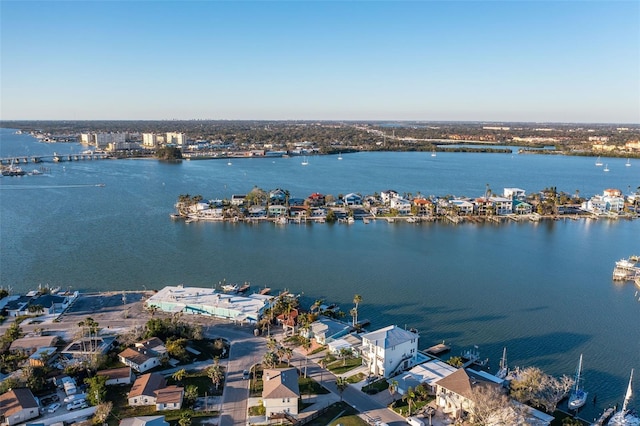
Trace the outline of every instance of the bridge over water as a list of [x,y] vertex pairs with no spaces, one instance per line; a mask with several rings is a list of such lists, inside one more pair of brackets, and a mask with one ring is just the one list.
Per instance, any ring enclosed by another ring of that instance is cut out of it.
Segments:
[[57,153],[46,155],[36,155],[16,156],[0,158],[0,164],[7,165],[13,164],[15,165],[22,164],[46,162],[82,161],[83,160],[98,160],[110,158],[110,155],[106,153],[97,153],[93,152],[91,153],[67,154],[57,154]]

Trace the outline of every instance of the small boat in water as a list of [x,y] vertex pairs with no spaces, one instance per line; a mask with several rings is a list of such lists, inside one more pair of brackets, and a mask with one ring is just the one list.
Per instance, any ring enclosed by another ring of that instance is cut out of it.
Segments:
[[630,167],[631,166],[630,159],[628,158],[626,163],[625,164],[626,167]]
[[581,353],[574,380],[574,386],[570,395],[568,405],[569,409],[576,410],[584,405],[586,401],[588,393],[583,390],[582,383],[582,364],[583,358]]
[[239,288],[238,285],[226,284],[228,285],[224,285],[221,287],[224,292],[229,293],[233,293],[237,292]]
[[596,159],[595,166],[599,167],[603,165],[602,161],[601,160],[600,156]]
[[610,171],[608,167],[608,164],[606,164],[603,170],[604,172],[608,172]]
[[301,163],[302,166],[307,166],[309,163],[306,156],[303,159],[303,161]]
[[640,426],[640,417],[632,410],[628,410],[628,404],[631,399],[632,395],[632,389],[633,369],[632,369],[625,397],[623,404],[622,409],[616,412],[607,423],[610,426]]
[[236,291],[239,293],[244,293],[249,290],[250,286],[250,284],[246,282],[241,286],[240,286],[238,290]]

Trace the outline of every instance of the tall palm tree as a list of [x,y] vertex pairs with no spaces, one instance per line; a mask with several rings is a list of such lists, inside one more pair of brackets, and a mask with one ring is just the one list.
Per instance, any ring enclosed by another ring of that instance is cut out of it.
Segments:
[[353,322],[353,326],[355,326],[357,323],[358,309],[359,305],[362,301],[363,300],[361,295],[355,293],[353,301],[355,305],[354,310],[355,310],[355,314]]
[[403,401],[407,401],[408,405],[408,415],[411,416],[412,412],[412,403],[414,402],[416,398],[416,394],[413,388],[409,386],[406,393],[402,396]]
[[293,351],[292,349],[288,347],[284,347],[282,350],[283,357],[286,359],[287,359],[287,364],[289,368],[290,366],[290,361],[293,356]]
[[338,390],[340,395],[341,401],[343,400],[343,393],[346,388],[347,388],[348,384],[347,379],[343,377],[337,377],[336,382],[336,386]]
[[218,389],[220,384],[224,379],[224,372],[222,367],[219,363],[219,359],[217,357],[214,361],[213,365],[209,366],[206,371],[208,376],[216,386],[216,390]]

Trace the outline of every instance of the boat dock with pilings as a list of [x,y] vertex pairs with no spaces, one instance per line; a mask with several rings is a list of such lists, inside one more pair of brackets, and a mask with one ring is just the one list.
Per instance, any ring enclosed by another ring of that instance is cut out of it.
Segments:
[[630,281],[636,279],[640,277],[640,266],[637,265],[640,260],[640,256],[631,256],[627,259],[622,259],[616,262],[613,272],[613,277],[612,277],[614,281]]

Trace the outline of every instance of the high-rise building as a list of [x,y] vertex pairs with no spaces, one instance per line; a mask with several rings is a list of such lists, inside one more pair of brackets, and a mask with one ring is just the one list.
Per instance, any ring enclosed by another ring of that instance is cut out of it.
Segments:
[[158,145],[158,139],[156,134],[152,133],[143,133],[143,147],[148,148],[156,148]]
[[165,139],[166,144],[171,145],[182,146],[187,144],[186,134],[182,133],[172,132],[167,132],[166,137],[166,141]]

